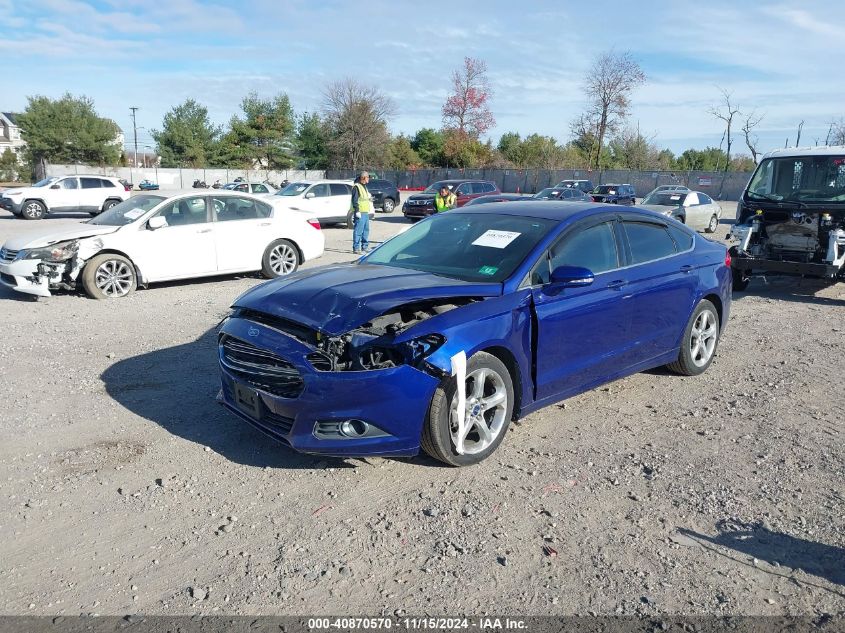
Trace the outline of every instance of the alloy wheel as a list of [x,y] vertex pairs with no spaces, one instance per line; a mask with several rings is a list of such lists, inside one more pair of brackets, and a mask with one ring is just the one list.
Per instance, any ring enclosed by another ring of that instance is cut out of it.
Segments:
[[719,221],[717,217],[715,215],[711,217],[708,228],[708,232],[712,233],[716,231],[718,228]]
[[716,316],[709,310],[706,309],[699,314],[694,323],[690,335],[690,355],[693,363],[698,367],[703,367],[709,362],[715,350],[718,334],[718,328]]
[[269,262],[271,268],[275,274],[280,276],[289,274],[296,269],[298,257],[295,251],[288,244],[279,244],[272,249],[269,256]]
[[489,368],[481,368],[466,375],[466,396],[464,429],[459,429],[457,415],[458,397],[453,398],[450,414],[450,432],[452,441],[455,447],[462,447],[464,454],[477,454],[487,449],[498,437],[505,425],[508,406],[508,396],[504,380],[497,372]]
[[132,287],[133,273],[125,262],[115,260],[107,260],[98,267],[95,274],[95,282],[97,287],[107,296],[112,298],[126,296]]

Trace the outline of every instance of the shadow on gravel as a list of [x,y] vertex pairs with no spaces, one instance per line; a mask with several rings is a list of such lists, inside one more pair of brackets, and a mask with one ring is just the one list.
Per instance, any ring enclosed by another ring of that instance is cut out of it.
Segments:
[[721,521],[715,525],[720,534],[711,537],[686,529],[679,529],[678,532],[701,543],[705,542],[731,549],[749,556],[790,569],[800,569],[809,574],[825,579],[834,584],[845,586],[845,549],[838,547],[806,540],[780,533],[770,531],[758,523],[738,524]]
[[760,278],[752,278],[751,282],[746,290],[741,292],[735,291],[732,296],[733,301],[740,301],[744,298],[751,296],[789,302],[826,306],[845,307],[845,298],[818,296],[817,293],[838,285],[842,290],[841,294],[845,295],[845,283],[840,282],[836,283],[818,279],[804,279],[797,277],[770,277],[767,281]]
[[300,454],[262,434],[223,409],[215,400],[219,387],[219,372],[216,353],[216,330],[212,329],[196,340],[190,343],[154,351],[117,362],[100,375],[107,392],[114,400],[137,415],[158,424],[174,435],[210,448],[230,461],[248,466],[295,469],[309,469],[331,467],[342,468],[355,466],[341,460]]

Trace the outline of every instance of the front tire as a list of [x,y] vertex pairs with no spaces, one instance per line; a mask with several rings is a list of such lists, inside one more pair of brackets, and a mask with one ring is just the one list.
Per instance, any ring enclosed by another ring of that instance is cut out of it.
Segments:
[[102,208],[101,212],[103,212],[107,211],[115,206],[121,202],[118,200],[110,199],[105,201]]
[[134,266],[130,260],[122,255],[107,253],[92,258],[86,265],[82,273],[82,285],[89,297],[99,300],[120,298],[126,296],[135,290],[137,286],[137,279]]
[[280,239],[270,244],[265,251],[262,260],[262,274],[269,279],[285,276],[293,273],[298,269],[299,261],[298,251],[291,241]]
[[43,218],[46,213],[46,208],[44,204],[36,200],[27,200],[22,207],[21,215],[24,219],[31,220],[39,220]]
[[715,355],[720,333],[720,325],[717,311],[713,303],[706,299],[702,299],[699,303],[690,318],[684,332],[679,353],[678,360],[666,366],[672,371],[681,375],[692,376],[701,374],[709,367]]
[[395,201],[391,198],[385,198],[383,201],[383,205],[382,209],[384,213],[392,213],[395,208]]
[[[463,437],[459,438],[457,419],[457,383],[454,377],[445,379],[435,391],[421,437],[421,445],[424,451],[432,457],[452,466],[466,466],[479,463],[495,451],[504,439],[513,414],[514,398],[513,382],[506,366],[496,356],[483,352],[478,352],[467,361],[465,423]],[[463,454],[458,453],[456,446],[460,442],[464,447]]]

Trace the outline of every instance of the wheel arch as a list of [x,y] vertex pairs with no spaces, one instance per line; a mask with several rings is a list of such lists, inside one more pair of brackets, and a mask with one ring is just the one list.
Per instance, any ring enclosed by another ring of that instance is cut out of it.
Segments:
[[114,201],[118,204],[119,204],[124,201],[124,200],[119,197],[115,196],[108,196],[110,197],[106,198],[100,208],[102,212],[103,211],[106,204],[110,201]]
[[716,294],[711,293],[706,295],[701,299],[710,301],[715,307],[717,312],[717,316],[719,319],[719,327],[721,331],[723,323],[723,303],[720,297]]
[[477,350],[493,355],[503,363],[507,368],[511,378],[514,390],[514,404],[512,416],[513,421],[519,419],[522,406],[522,380],[519,365],[517,359],[508,348],[501,346],[492,346]]
[[35,196],[29,196],[24,198],[21,204],[21,208],[23,211],[23,208],[26,204],[28,202],[36,201],[40,203],[44,206],[47,213],[51,212],[50,211],[50,205],[42,198]]
[[140,286],[146,287],[147,283],[140,268],[132,257],[127,253],[118,249],[110,248],[104,248],[94,253],[86,259],[85,266],[87,266],[90,261],[99,255],[108,254],[113,254],[122,256],[129,260],[135,270],[137,285]]

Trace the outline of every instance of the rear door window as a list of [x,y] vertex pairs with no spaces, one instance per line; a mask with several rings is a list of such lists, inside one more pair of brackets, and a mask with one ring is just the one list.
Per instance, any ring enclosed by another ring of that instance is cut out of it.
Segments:
[[675,243],[665,225],[654,223],[625,221],[623,225],[627,235],[632,259],[631,263],[635,265],[656,260],[675,254]]
[[332,196],[347,196],[351,195],[350,187],[344,184],[336,183],[330,183],[330,191]]
[[100,179],[96,178],[87,178],[84,177],[80,178],[81,184],[81,189],[86,189],[101,188]]
[[270,206],[250,198],[230,196],[212,197],[217,218],[217,221],[222,222],[266,218],[270,216],[271,208]]

